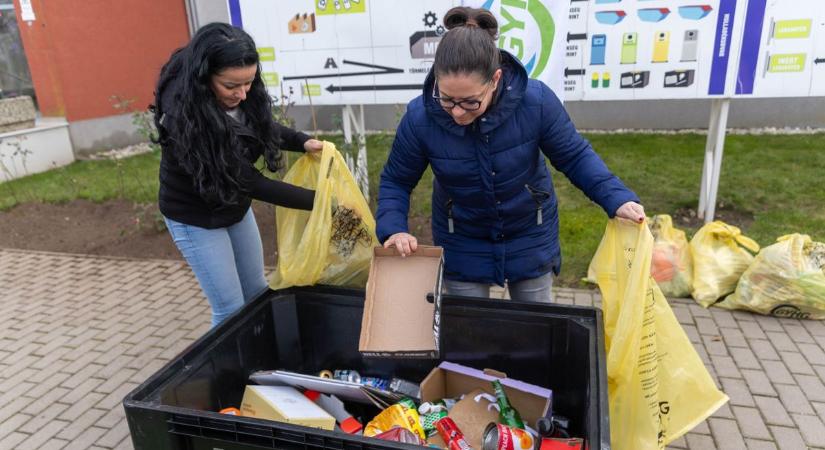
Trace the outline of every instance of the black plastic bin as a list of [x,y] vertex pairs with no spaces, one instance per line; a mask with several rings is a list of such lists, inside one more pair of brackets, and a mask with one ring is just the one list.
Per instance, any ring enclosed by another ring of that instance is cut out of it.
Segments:
[[249,375],[256,370],[280,369],[311,374],[324,369],[349,368],[370,374],[390,374],[420,382],[442,359],[478,369],[490,368],[505,372],[509,377],[553,389],[555,411],[569,418],[571,435],[585,438],[590,449],[610,447],[605,361],[601,312],[593,308],[444,296],[442,300],[441,360],[365,358],[357,351],[365,291],[323,287],[309,287],[267,292],[204,336],[123,399],[134,448],[150,450],[183,449],[231,450],[264,448],[277,449],[317,449],[364,450],[394,448],[415,448],[414,446],[245,417],[225,415],[216,412],[229,406],[239,407]]

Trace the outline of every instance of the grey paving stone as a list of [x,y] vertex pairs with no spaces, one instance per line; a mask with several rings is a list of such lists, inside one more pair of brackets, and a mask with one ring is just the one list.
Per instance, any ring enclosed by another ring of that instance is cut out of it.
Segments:
[[776,385],[780,400],[789,412],[813,415],[815,412],[807,399],[804,392],[797,386],[791,385]]
[[724,339],[725,344],[729,347],[748,347],[748,343],[746,339],[739,328],[720,328],[720,331]]
[[795,374],[814,375],[815,373],[813,369],[801,353],[790,351],[780,351],[780,356],[790,372]]
[[691,433],[688,433],[686,436],[688,447],[692,450],[717,450],[717,447],[711,436]]
[[810,364],[819,365],[825,365],[825,351],[821,348],[819,344],[811,344],[799,343],[798,346],[800,352]]
[[800,388],[805,394],[808,400],[813,401],[825,402],[825,385],[817,376],[807,375],[794,375]]
[[722,389],[730,398],[730,405],[747,406],[754,407],[755,405],[754,400],[744,380],[731,378],[720,378]]
[[795,380],[782,361],[762,361],[762,364],[769,379],[775,384],[796,384]]
[[814,344],[815,342],[812,336],[808,332],[801,324],[789,325],[785,324],[784,327],[788,336],[797,344],[803,343],[810,344]]
[[739,369],[762,369],[754,353],[748,348],[730,347],[729,351]]
[[[790,339],[784,331],[780,332],[767,332],[767,338],[772,344],[776,350],[780,352],[789,351],[798,351],[796,344]],[[762,339],[766,338],[763,335]]]
[[732,409],[737,419],[736,421],[743,436],[746,437],[767,440],[771,440],[772,438],[769,431],[762,418],[758,409],[745,407],[733,406]]
[[779,395],[776,392],[767,376],[763,370],[744,369],[741,372],[751,393],[756,395],[775,396]]
[[[737,378],[741,378],[742,376],[733,359],[728,356],[710,355],[712,365],[718,376],[722,377]],[[793,383],[793,379],[788,373],[788,377]],[[784,365],[782,365],[783,369]]]
[[768,424],[793,427],[795,424],[788,413],[785,407],[779,399],[774,397],[754,396],[754,400],[762,414]]
[[808,450],[808,449],[799,431],[793,428],[780,427],[776,426],[771,426],[770,428],[778,447],[783,450]]
[[777,450],[776,444],[772,441],[766,441],[751,439],[746,439],[745,441],[748,450]]
[[769,340],[765,339],[749,339],[748,342],[750,347],[759,360],[763,361],[766,360],[781,360],[778,354]]
[[816,415],[810,415],[792,414],[793,419],[797,424],[800,432],[805,442],[809,445],[815,447],[825,447],[825,426],[821,420]]
[[708,421],[715,441],[720,448],[745,448],[744,438],[742,436],[735,420],[731,420],[711,417]]

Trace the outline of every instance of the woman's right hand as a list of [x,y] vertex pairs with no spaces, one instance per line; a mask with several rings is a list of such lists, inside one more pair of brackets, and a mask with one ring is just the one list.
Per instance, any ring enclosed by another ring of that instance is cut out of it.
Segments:
[[406,257],[416,251],[418,246],[417,239],[413,236],[404,232],[391,235],[384,243],[384,248],[388,248],[394,246],[402,257]]

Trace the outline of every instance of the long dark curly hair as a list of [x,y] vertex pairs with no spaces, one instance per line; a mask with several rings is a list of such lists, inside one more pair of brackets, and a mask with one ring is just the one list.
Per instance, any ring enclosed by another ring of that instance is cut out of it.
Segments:
[[[211,77],[227,69],[257,65],[258,69],[246,98],[239,106],[246,117],[247,125],[253,129],[260,140],[267,168],[272,171],[278,171],[283,165],[280,149],[280,137],[271,115],[272,103],[262,79],[259,58],[253,39],[241,29],[222,23],[213,23],[200,28],[187,45],[174,51],[169,60],[162,68],[155,93],[154,118],[158,131],[158,141],[165,151],[172,151],[186,171],[192,175],[195,187],[203,198],[212,203],[237,204],[244,191],[241,175],[241,167],[246,161],[230,122],[231,118],[223,110],[211,88]],[[180,106],[162,104],[164,90],[174,88],[176,93],[172,101]],[[176,113],[163,118],[166,127],[160,123],[164,113],[174,109]],[[176,130],[173,136],[167,130]],[[175,121],[171,125],[167,120]]]

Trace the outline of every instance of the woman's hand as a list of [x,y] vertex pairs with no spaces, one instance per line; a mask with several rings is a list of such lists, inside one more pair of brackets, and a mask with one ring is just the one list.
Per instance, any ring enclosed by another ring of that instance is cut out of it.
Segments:
[[645,212],[643,206],[635,202],[626,202],[618,208],[615,214],[616,217],[624,219],[629,220],[636,223],[642,223],[645,219]]
[[323,148],[323,142],[316,139],[309,139],[303,145],[306,152],[312,154],[316,154],[320,152]]
[[402,232],[391,235],[384,243],[384,248],[388,248],[394,246],[402,257],[409,255],[416,251],[418,246],[416,238],[410,234]]

